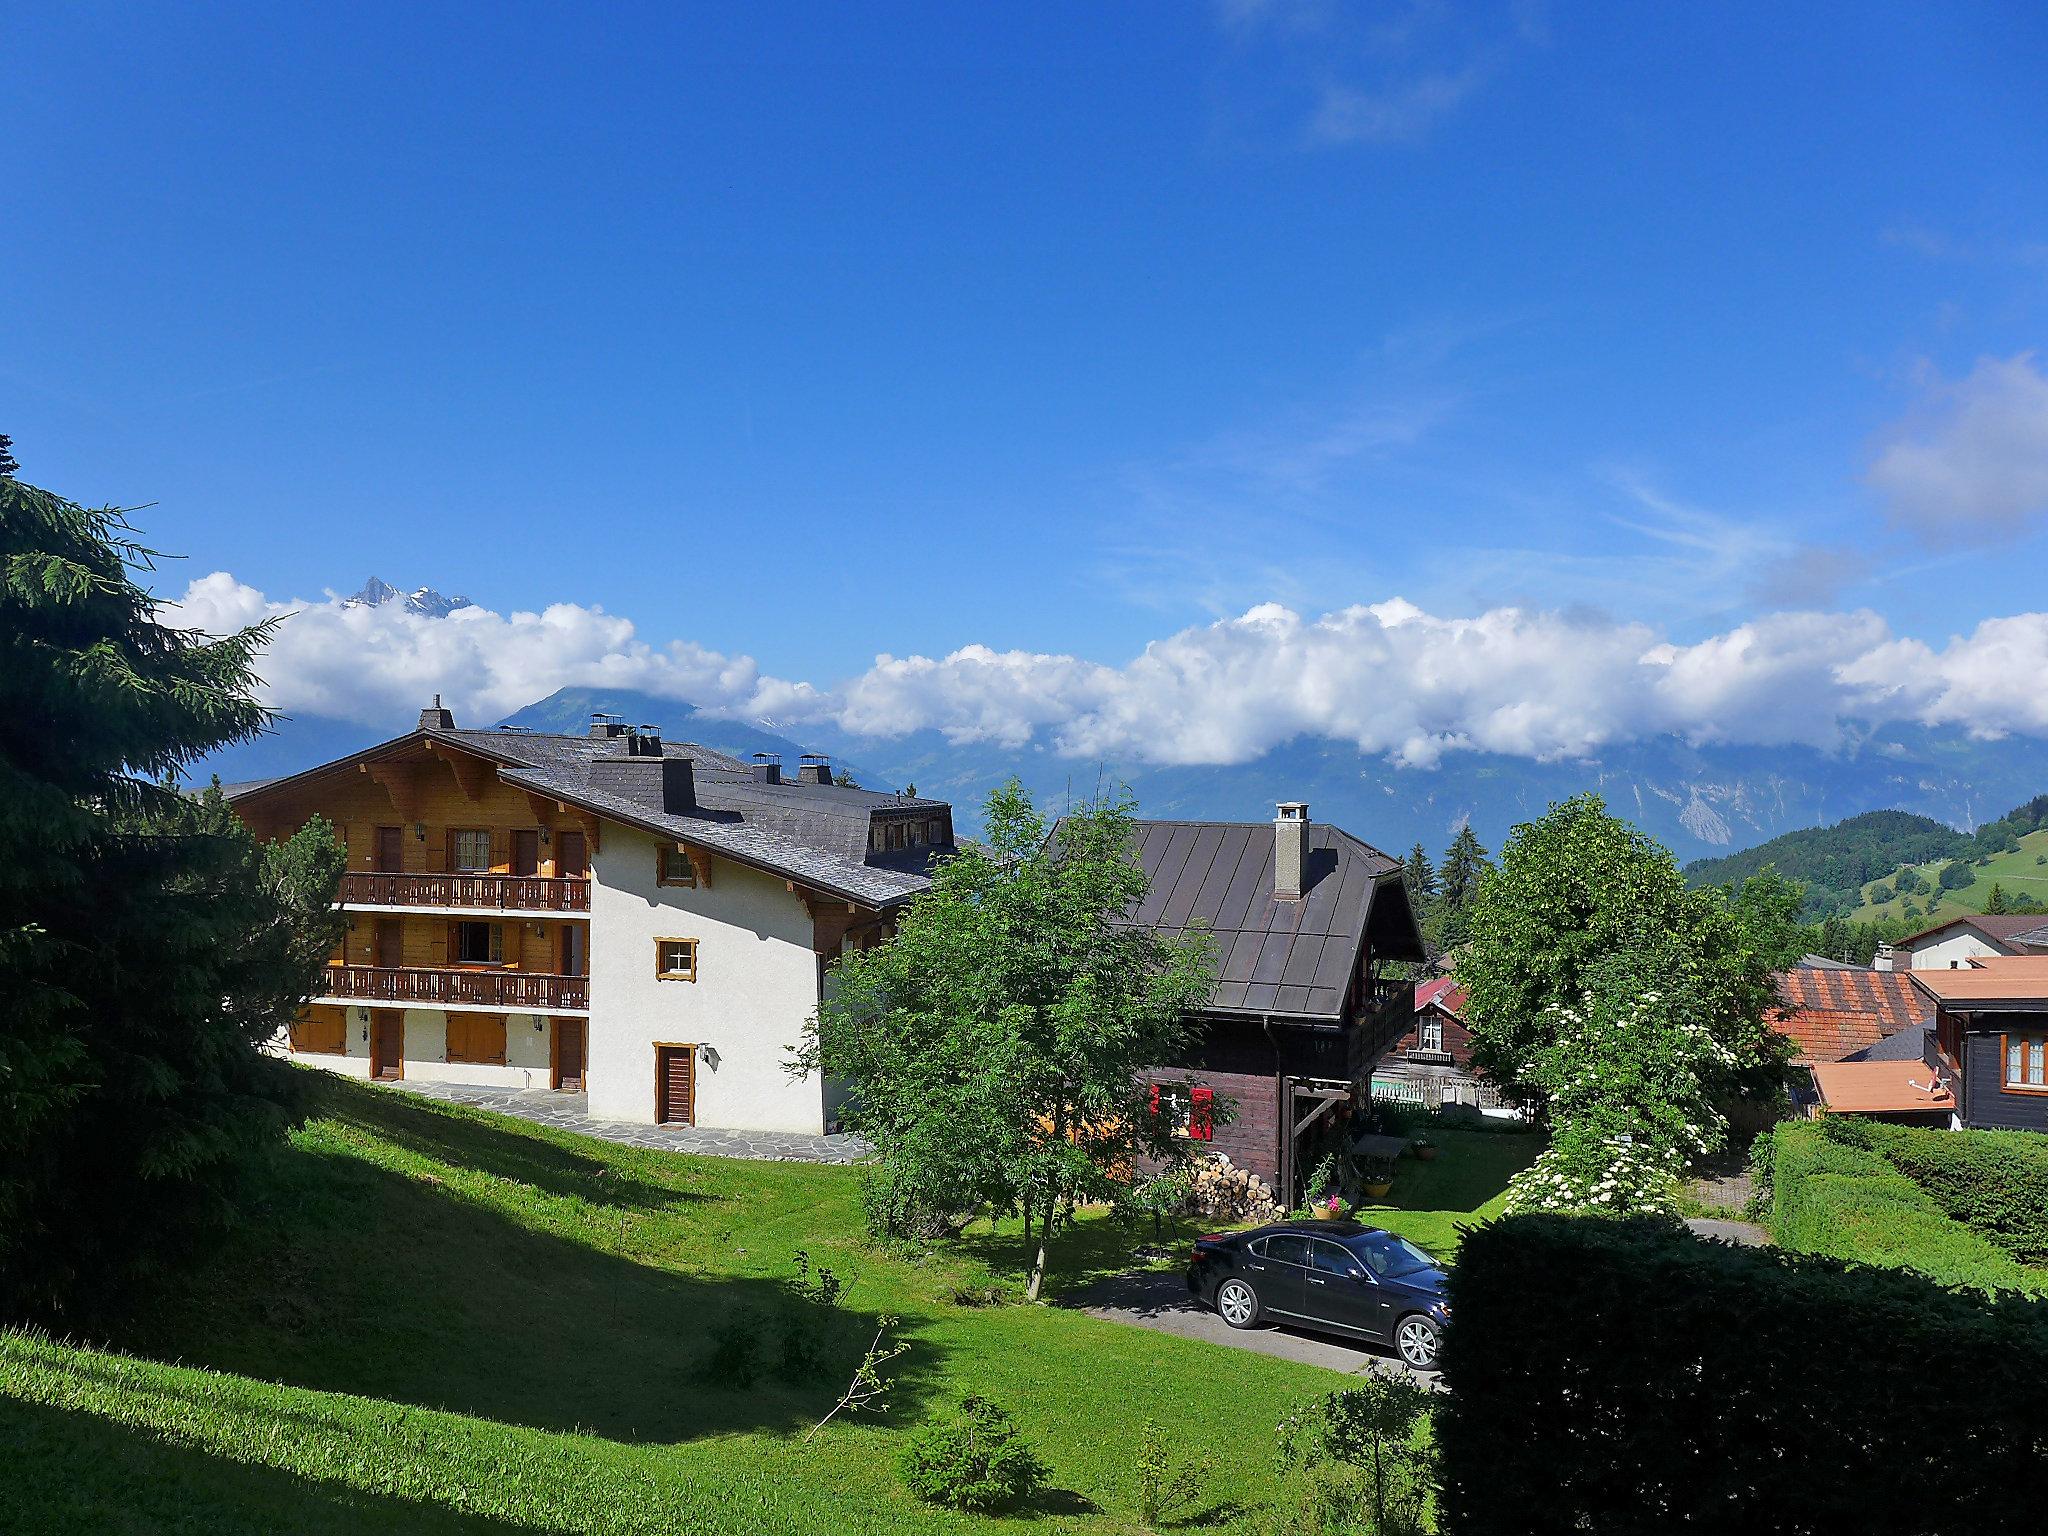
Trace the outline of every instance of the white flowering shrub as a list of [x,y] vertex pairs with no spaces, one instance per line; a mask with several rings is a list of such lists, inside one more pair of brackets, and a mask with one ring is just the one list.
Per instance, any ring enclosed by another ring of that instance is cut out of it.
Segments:
[[1552,1008],[1548,1043],[1524,1065],[1525,1079],[1546,1093],[1553,1136],[1550,1147],[1511,1183],[1505,1204],[1510,1212],[1538,1210],[1610,1214],[1675,1213],[1679,1181],[1689,1161],[1722,1145],[1727,1125],[1707,1086],[1731,1065],[1731,1053],[1697,1022],[1686,1017],[1683,1003],[1659,991],[1596,987],[1577,1008]]

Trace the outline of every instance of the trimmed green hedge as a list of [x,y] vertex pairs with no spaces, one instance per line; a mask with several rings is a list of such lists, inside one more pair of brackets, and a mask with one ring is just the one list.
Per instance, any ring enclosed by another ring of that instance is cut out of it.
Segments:
[[[1893,1128],[1837,1117],[1818,1122],[1787,1122],[1776,1129],[1771,1174],[1773,1192],[1768,1225],[1781,1248],[1871,1265],[1911,1269],[1943,1284],[2048,1293],[2048,1273],[2026,1268],[1996,1242],[1952,1217],[1933,1196],[1901,1171],[1877,1149]],[[1945,1138],[1954,1132],[1915,1133]]]
[[2025,1131],[1948,1131],[1875,1124],[1868,1127],[1876,1151],[1917,1185],[1948,1215],[1998,1244],[2024,1265],[2048,1262],[2048,1137]]
[[1952,1292],[1917,1275],[1702,1241],[1667,1223],[1528,1215],[1491,1223],[1468,1236],[1452,1277],[1452,1311],[1435,1432],[1442,1458],[1441,1530],[1449,1536],[1599,1532],[1603,1536],[1704,1529],[1718,1533],[2036,1536],[2048,1501],[2048,1303],[2015,1295],[1984,1298]]

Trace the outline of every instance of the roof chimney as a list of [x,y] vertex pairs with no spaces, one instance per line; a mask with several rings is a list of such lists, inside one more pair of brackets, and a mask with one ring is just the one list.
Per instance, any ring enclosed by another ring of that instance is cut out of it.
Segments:
[[1280,900],[1297,900],[1303,895],[1306,850],[1309,825],[1307,804],[1303,802],[1282,802],[1277,805],[1274,832],[1275,863],[1274,898]]
[[833,783],[829,760],[824,754],[806,753],[801,756],[798,771],[798,782],[803,784],[828,785]]
[[688,814],[695,810],[693,759],[685,757],[642,754],[629,750],[628,755],[593,757],[590,762],[589,786],[592,790],[617,796],[645,809],[671,815]]
[[588,730],[588,737],[595,739],[612,739],[624,734],[627,728],[616,715],[603,712],[593,712]]
[[432,706],[420,712],[418,729],[423,731],[430,730],[452,731],[455,727],[452,712],[442,706],[441,697],[438,693],[434,697]]
[[779,755],[762,751],[758,751],[752,754],[752,777],[758,782],[773,784],[781,784],[781,765]]

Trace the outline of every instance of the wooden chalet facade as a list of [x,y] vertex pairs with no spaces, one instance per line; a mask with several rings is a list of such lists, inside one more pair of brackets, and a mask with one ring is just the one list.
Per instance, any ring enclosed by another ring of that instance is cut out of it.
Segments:
[[1952,1124],[1959,1128],[2048,1131],[2048,955],[2000,956],[1974,958],[1954,968],[1912,970],[1912,980],[1934,1005],[1934,1025],[1925,1036],[1924,1063],[1954,1103]]
[[[1139,820],[1135,853],[1152,884],[1133,920],[1170,934],[1205,929],[1214,941],[1217,976],[1208,1005],[1199,1014],[1200,1038],[1183,1060],[1159,1065],[1154,1084],[1156,1105],[1185,1125],[1191,1138],[1262,1178],[1289,1202],[1308,1170],[1296,1165],[1312,1131],[1362,1104],[1374,1065],[1413,1025],[1413,984],[1390,974],[1391,964],[1422,962],[1423,944],[1398,861],[1335,827],[1310,822],[1306,804],[1285,803],[1271,824]],[[1235,1106],[1229,1119],[1210,1112],[1218,1099]]]
[[792,779],[773,761],[748,762],[601,719],[583,736],[459,729],[437,701],[410,734],[286,778],[230,789],[233,807],[261,837],[286,836],[317,815],[332,823],[348,849],[340,896],[348,928],[311,1005],[278,1045],[297,1059],[372,1080],[410,1078],[585,1094],[593,1116],[760,1130],[825,1131],[835,1117],[836,1086],[790,1082],[782,1066],[827,985],[826,960],[886,933],[894,910],[924,887],[927,862],[952,846],[951,811],[945,803],[835,786],[823,761],[807,761]]

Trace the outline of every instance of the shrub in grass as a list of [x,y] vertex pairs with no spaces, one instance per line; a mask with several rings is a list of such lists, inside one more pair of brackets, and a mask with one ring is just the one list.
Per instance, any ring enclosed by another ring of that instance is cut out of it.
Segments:
[[985,1396],[968,1395],[954,1408],[928,1420],[912,1432],[902,1452],[900,1466],[905,1482],[916,1495],[927,1502],[979,1513],[1012,1505],[1029,1497],[1042,1483],[1047,1470],[1022,1437],[1007,1412]]
[[1140,1430],[1134,1463],[1134,1498],[1140,1523],[1149,1528],[1189,1512],[1202,1493],[1203,1487],[1213,1470],[1213,1462],[1205,1458],[1188,1458],[1177,1454],[1164,1431],[1155,1420],[1147,1419]]
[[759,1309],[749,1306],[735,1309],[713,1324],[709,1332],[712,1346],[699,1371],[707,1384],[732,1391],[747,1391],[757,1383],[763,1366],[763,1339],[768,1329],[768,1320]]
[[[1427,1503],[1434,1480],[1433,1448],[1420,1432],[1432,1395],[1407,1375],[1364,1375],[1361,1386],[1328,1394],[1291,1412],[1277,1427],[1282,1472],[1296,1473],[1296,1500],[1303,1514],[1319,1518],[1326,1496],[1333,1487],[1349,1488],[1362,1528],[1381,1536],[1404,1536],[1424,1530]],[[1323,1473],[1330,1468],[1346,1468],[1349,1474],[1334,1481]]]

